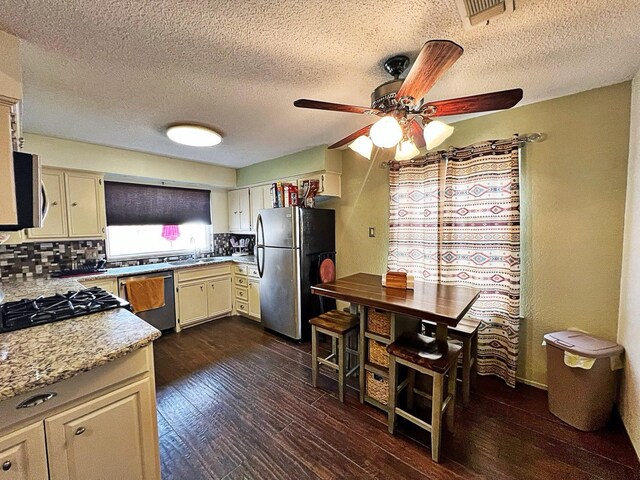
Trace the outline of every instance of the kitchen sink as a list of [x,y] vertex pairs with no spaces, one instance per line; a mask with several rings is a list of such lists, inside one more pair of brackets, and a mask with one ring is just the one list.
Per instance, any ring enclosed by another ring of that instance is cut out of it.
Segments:
[[168,262],[170,265],[179,266],[198,265],[211,263],[216,262],[216,258],[203,258],[199,259],[190,259],[175,261]]

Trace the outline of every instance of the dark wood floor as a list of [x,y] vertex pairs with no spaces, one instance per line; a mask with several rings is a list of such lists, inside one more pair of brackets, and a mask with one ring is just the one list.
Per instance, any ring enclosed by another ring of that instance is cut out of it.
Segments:
[[155,343],[155,352],[161,463],[163,479],[253,479],[358,478],[411,479],[425,478],[442,479],[470,478],[509,479],[581,479],[586,478],[629,479],[640,478],[640,466],[624,430],[618,422],[597,433],[583,433],[563,424],[547,411],[545,392],[524,385],[512,390],[496,379],[480,377],[469,408],[457,408],[455,433],[445,433],[441,464],[431,462],[428,436],[400,420],[400,433],[394,436],[387,434],[386,417],[375,408],[358,403],[356,392],[349,392],[344,406],[337,401],[337,382],[321,374],[322,390],[310,386],[310,345],[291,343],[262,330],[258,324],[236,316],[191,328],[177,334],[166,334]]

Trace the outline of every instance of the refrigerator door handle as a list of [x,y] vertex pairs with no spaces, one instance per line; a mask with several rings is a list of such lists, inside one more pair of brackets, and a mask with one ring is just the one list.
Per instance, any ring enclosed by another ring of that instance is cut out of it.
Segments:
[[[265,247],[259,244],[256,248],[256,260],[259,276],[261,278],[263,277],[264,269],[264,259]],[[262,250],[262,261],[260,253]]]
[[257,220],[257,224],[256,233],[257,237],[256,242],[258,247],[264,247],[264,227],[262,218],[261,214],[258,214]]

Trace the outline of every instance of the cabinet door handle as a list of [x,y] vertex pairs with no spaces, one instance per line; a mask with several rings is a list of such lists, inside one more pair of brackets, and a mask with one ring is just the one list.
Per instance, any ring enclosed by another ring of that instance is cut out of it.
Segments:
[[78,436],[84,434],[86,430],[86,428],[81,426],[82,427],[78,427],[75,431],[75,435]]
[[202,292],[203,289],[203,286],[201,284],[200,288]]
[[56,206],[59,204],[57,203],[59,202],[55,201],[51,203],[52,206]]
[[70,205],[73,207],[77,206],[78,205],[77,202],[74,202]]
[[11,461],[7,460],[2,465],[2,470],[4,471],[9,471],[12,465]]
[[49,392],[47,393],[40,394],[29,398],[20,403],[16,407],[16,409],[21,409],[34,407],[39,405],[51,399],[58,394],[54,392]]

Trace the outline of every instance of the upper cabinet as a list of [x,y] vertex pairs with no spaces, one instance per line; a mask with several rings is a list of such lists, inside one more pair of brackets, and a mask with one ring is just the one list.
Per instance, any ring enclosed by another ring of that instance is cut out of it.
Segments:
[[229,224],[229,228],[231,232],[247,232],[251,230],[250,192],[248,188],[243,189],[228,191]]
[[45,187],[49,208],[42,227],[27,230],[27,237],[31,239],[97,238],[104,238],[106,225],[104,203],[104,192],[102,176],[89,173],[43,168],[42,176]]
[[14,144],[12,136],[12,122],[14,110],[22,98],[22,80],[19,53],[19,41],[16,37],[0,31],[0,172],[4,172],[0,177],[0,224],[8,225],[17,223],[17,210],[14,181],[13,158]]
[[341,198],[341,174],[333,172],[326,172],[321,174],[298,180],[298,188],[300,193],[302,190],[302,185],[305,180],[313,179],[317,179],[319,183],[319,188],[316,196],[325,197],[332,197]]
[[256,230],[258,213],[262,209],[272,208],[270,185],[264,185],[262,186],[251,187],[250,192],[251,214],[251,230],[255,232]]

